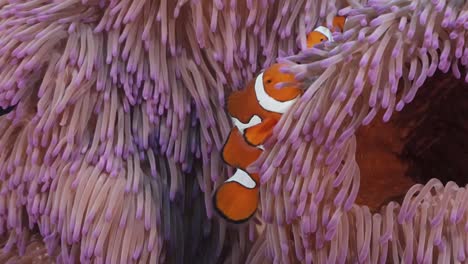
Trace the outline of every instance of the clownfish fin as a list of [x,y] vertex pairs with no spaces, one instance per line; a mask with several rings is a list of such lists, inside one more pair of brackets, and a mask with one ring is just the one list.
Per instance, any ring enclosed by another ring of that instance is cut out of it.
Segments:
[[222,155],[223,161],[232,167],[239,168],[245,168],[257,160],[260,155],[261,155],[262,151],[254,146],[248,143],[237,127],[234,127],[231,131],[222,150]]
[[259,124],[246,129],[245,132],[244,136],[247,141],[251,144],[256,146],[259,145],[263,144],[266,139],[271,136],[274,126],[277,124],[278,120],[272,118],[268,118]]
[[254,215],[257,209],[259,200],[259,190],[258,183],[252,179],[252,177],[246,172],[238,168],[235,174],[221,185],[219,187],[213,197],[213,203],[214,207],[219,214],[229,222],[240,223],[247,221]]

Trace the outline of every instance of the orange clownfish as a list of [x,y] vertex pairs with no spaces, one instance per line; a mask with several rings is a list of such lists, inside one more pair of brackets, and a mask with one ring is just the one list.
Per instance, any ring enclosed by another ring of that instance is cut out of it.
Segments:
[[[239,223],[249,220],[257,210],[259,198],[259,175],[247,172],[246,168],[258,159],[263,151],[262,145],[271,134],[274,127],[285,112],[292,106],[302,93],[298,83],[292,74],[285,74],[280,71],[282,64],[274,64],[249,82],[245,90],[232,93],[229,97],[227,103],[227,109],[234,125],[222,150],[222,157],[225,162],[236,169],[235,173],[216,190],[213,199],[214,208],[220,215],[230,222]],[[331,31],[321,25],[307,36],[307,44],[309,48],[323,41],[333,41]],[[333,23],[334,27],[343,31],[345,21],[345,17],[336,17]],[[280,83],[288,83],[288,85],[279,89],[274,86]]]
[[[229,165],[235,168],[235,174],[218,187],[213,198],[214,207],[219,214],[230,222],[239,223],[244,222],[251,218],[257,210],[259,198],[259,175],[247,172],[246,168],[250,165],[260,156],[263,151],[262,145],[269,136],[282,115],[292,106],[302,93],[298,83],[292,74],[285,74],[280,71],[282,64],[274,64],[248,83],[246,89],[232,93],[227,100],[227,109],[234,125],[223,148],[222,153],[223,160]],[[281,88],[274,87],[280,83],[286,84]]]
[[343,32],[345,23],[346,22],[346,18],[342,16],[336,16],[333,20],[333,25],[334,29],[330,30],[330,29],[324,26],[320,26],[315,29],[307,35],[307,47],[310,48],[314,46],[319,43],[326,41],[333,41],[333,38],[332,33],[336,30]]

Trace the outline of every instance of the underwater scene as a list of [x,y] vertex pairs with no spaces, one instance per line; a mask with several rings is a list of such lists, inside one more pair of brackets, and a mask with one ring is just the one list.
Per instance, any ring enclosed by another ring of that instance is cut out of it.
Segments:
[[0,263],[128,263],[209,264],[468,263],[468,0],[0,0]]

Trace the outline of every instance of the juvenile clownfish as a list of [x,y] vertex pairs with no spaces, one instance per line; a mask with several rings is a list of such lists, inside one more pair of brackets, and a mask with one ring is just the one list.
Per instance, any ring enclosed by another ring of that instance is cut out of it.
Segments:
[[332,32],[335,32],[335,30],[338,30],[342,32],[344,31],[344,27],[346,20],[346,18],[342,16],[336,16],[333,20],[333,25],[334,29],[330,30],[330,29],[324,26],[320,26],[315,29],[307,35],[307,47],[310,48],[314,46],[319,43],[326,41],[334,41],[333,39]]
[[[246,89],[232,93],[227,100],[227,109],[234,125],[222,150],[222,157],[225,162],[236,169],[234,174],[216,189],[213,199],[214,207],[222,217],[231,222],[240,223],[249,220],[257,210],[259,199],[259,175],[247,172],[246,168],[250,165],[260,156],[263,151],[262,145],[271,134],[274,127],[285,112],[292,106],[302,93],[298,83],[292,74],[285,74],[280,71],[282,64],[274,64],[248,83]],[[274,86],[279,83],[287,83],[284,87],[279,89]]]

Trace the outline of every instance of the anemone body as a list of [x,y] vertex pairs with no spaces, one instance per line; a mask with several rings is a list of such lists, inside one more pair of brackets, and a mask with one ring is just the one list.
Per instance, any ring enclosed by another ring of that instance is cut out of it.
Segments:
[[[402,204],[392,203],[373,215],[367,207],[355,205],[360,181],[359,168],[355,160],[355,131],[362,124],[368,124],[380,110],[385,121],[413,100],[419,87],[438,70],[467,80],[468,47],[466,41],[467,3],[456,0],[378,1],[327,1],[297,0],[260,1],[114,0],[63,0],[0,1],[0,108],[15,106],[13,111],[0,118],[0,230],[5,238],[4,252],[16,251],[21,257],[26,251],[61,262],[154,263],[214,262],[341,263],[351,261],[372,262],[426,260],[464,260],[468,243],[465,228],[467,190],[452,183],[444,186],[436,180],[412,187]],[[302,99],[283,117],[261,158],[251,169],[262,175],[261,205],[257,219],[244,226],[231,228],[212,214],[211,193],[231,173],[218,154],[231,125],[224,110],[224,99],[229,92],[239,89],[261,69],[278,59],[290,64],[285,70],[296,74],[297,78],[309,84]],[[345,32],[335,37],[335,43],[327,43],[306,51],[306,34],[323,21],[329,24],[341,8],[339,14],[349,16]],[[41,238],[46,250],[32,250]]]

